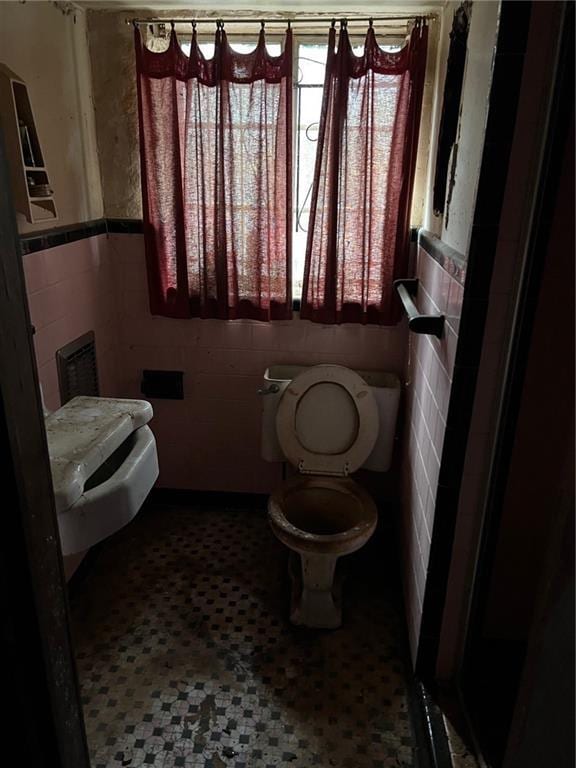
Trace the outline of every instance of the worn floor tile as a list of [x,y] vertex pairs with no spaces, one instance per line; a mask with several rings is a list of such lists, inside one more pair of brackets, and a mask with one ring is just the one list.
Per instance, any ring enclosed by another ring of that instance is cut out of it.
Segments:
[[138,767],[175,768],[307,768],[406,768],[415,764],[402,653],[403,638],[398,608],[387,596],[383,585],[365,580],[350,561],[344,588],[345,625],[337,631],[315,631],[292,627],[287,620],[288,597],[285,550],[272,535],[263,511],[149,506],[128,527],[104,543],[73,585],[71,599],[75,644],[92,768]]

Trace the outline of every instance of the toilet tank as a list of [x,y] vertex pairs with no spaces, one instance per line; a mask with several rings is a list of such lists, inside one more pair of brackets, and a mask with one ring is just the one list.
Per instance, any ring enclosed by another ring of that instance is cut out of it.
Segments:
[[[379,371],[356,370],[356,371],[370,386],[378,408],[380,427],[378,437],[370,455],[363,465],[364,469],[380,472],[386,472],[391,464],[401,386],[398,378],[395,374]],[[268,462],[280,462],[286,460],[277,439],[276,426],[276,414],[281,397],[292,379],[311,366],[304,365],[273,365],[265,370],[262,390],[260,390],[262,406],[261,455]]]

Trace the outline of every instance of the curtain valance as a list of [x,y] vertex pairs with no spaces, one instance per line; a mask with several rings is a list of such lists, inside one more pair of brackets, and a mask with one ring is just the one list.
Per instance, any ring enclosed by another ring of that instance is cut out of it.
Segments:
[[266,46],[266,37],[263,29],[259,34],[257,44],[254,50],[248,53],[239,53],[230,46],[224,27],[218,26],[214,39],[214,54],[212,58],[205,58],[198,43],[196,29],[192,34],[189,56],[182,50],[176,32],[172,30],[167,49],[161,52],[154,52],[143,45],[138,28],[136,45],[139,72],[148,77],[156,78],[173,77],[183,81],[195,78],[199,79],[202,84],[214,86],[222,79],[236,83],[251,83],[261,79],[271,83],[279,83],[285,77],[291,76],[292,60],[286,54],[286,44],[280,56],[273,56],[268,53]]

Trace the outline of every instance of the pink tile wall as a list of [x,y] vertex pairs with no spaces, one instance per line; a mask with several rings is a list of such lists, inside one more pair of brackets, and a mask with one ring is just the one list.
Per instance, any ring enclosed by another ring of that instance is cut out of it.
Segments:
[[406,419],[405,424],[402,493],[403,498],[402,539],[405,599],[411,648],[415,660],[434,517],[437,488],[454,364],[463,294],[463,287],[420,246],[417,259],[418,295],[416,301],[420,312],[447,316],[442,339],[410,333]]
[[159,485],[163,487],[244,492],[270,492],[281,480],[281,467],[260,460],[260,403],[257,393],[266,366],[281,363],[313,364],[331,362],[355,368],[381,369],[404,375],[407,327],[386,328],[353,325],[323,326],[300,320],[264,324],[248,321],[177,320],[151,316],[149,311],[142,235],[109,235],[110,251],[116,267],[119,291],[119,338],[121,367],[119,371],[118,395],[140,398],[140,381],[142,368],[175,369],[184,371],[185,400],[181,401],[154,400],[155,417],[152,426],[158,441],[160,464]]
[[36,331],[34,339],[38,368],[46,405],[51,410],[60,406],[55,354],[57,349],[90,330],[95,331],[101,392],[103,396],[117,393],[116,370],[117,312],[116,283],[114,265],[105,234],[72,243],[24,255],[23,260],[31,319]]

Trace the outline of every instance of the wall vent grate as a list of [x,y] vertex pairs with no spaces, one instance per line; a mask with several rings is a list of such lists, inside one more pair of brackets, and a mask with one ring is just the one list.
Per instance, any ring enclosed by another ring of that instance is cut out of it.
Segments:
[[56,356],[61,404],[63,405],[75,396],[99,396],[98,376],[96,361],[95,336],[94,332],[90,331],[58,350]]

